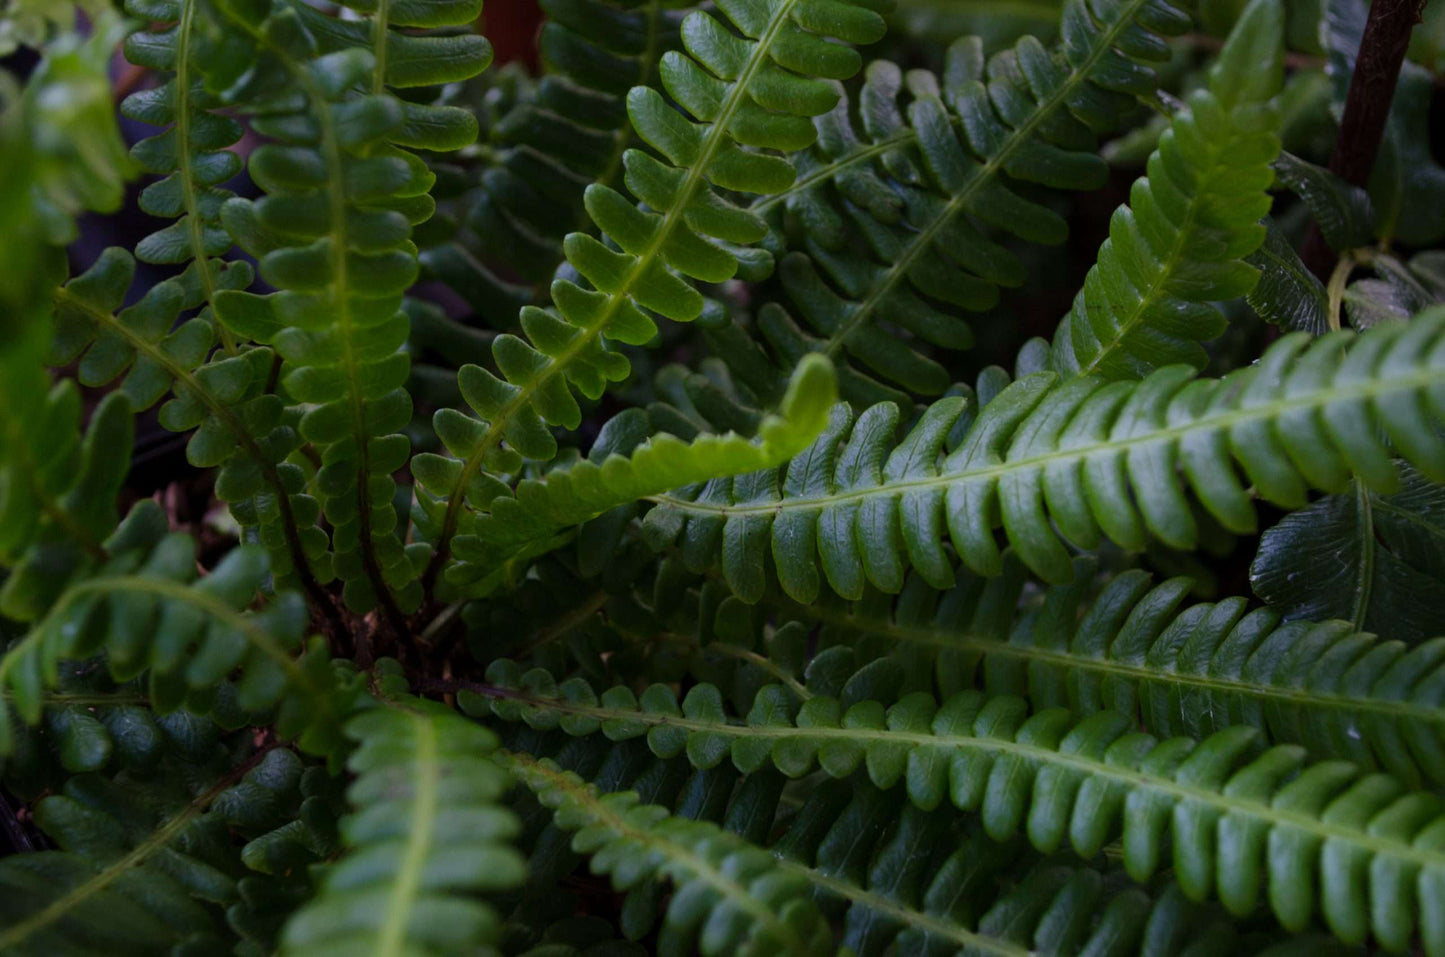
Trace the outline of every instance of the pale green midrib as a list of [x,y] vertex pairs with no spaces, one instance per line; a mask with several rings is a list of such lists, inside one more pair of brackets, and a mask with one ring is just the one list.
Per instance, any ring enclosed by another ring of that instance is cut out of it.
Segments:
[[593,787],[585,785],[580,786],[561,772],[550,769],[530,755],[518,752],[499,751],[494,754],[504,763],[514,763],[546,778],[554,788],[567,792],[579,806],[586,807],[594,821],[602,820],[613,833],[626,835],[629,839],[655,848],[669,860],[677,863],[751,915],[757,923],[772,925],[797,948],[790,953],[803,953],[801,942],[793,928],[747,892],[746,888],[727,876],[689,848],[633,826],[606,805]]
[[818,611],[817,606],[790,605],[789,612],[802,614],[814,620],[849,627],[899,640],[945,648],[977,652],[988,655],[1047,663],[1074,670],[1133,679],[1143,683],[1193,687],[1208,691],[1289,702],[1302,706],[1341,711],[1378,713],[1445,725],[1445,709],[1416,702],[1357,697],[1293,687],[1265,684],[1131,664],[1105,658],[1085,657],[1074,653],[1018,644],[980,634],[956,632],[941,628],[903,626],[885,619],[867,619]]
[[192,801],[183,809],[125,855],[84,882],[78,885],[40,911],[0,932],[0,952],[8,952],[31,935],[59,919],[73,907],[104,889],[158,852],[162,850],[205,810],[230,784],[215,786]]
[[[180,177],[187,216],[187,229],[193,257],[197,260],[207,305],[211,303],[216,291],[214,274],[205,249],[204,226],[196,196],[191,166],[192,157],[190,136],[191,82],[189,74],[190,48],[197,0],[182,0],[181,18],[178,26],[176,56],[176,135]],[[237,346],[229,330],[217,320],[214,324],[218,332],[224,351],[229,355],[236,355]]]
[[[549,622],[517,646],[519,654],[531,654],[541,647],[566,634],[576,627],[588,621],[605,607],[611,596],[605,589],[597,589],[583,601],[576,605],[554,621]],[[529,539],[527,544],[534,540]]]
[[378,606],[386,610],[392,603],[391,591],[377,564],[371,532],[371,509],[369,459],[369,441],[366,425],[366,403],[361,398],[362,381],[356,358],[354,322],[350,307],[346,199],[339,171],[343,170],[341,151],[326,98],[304,69],[295,69],[294,73],[299,77],[316,109],[322,147],[328,169],[339,172],[326,176],[329,210],[333,277],[331,288],[335,297],[336,320],[341,329],[342,358],[356,451],[356,488],[358,532],[357,548],[362,558],[363,569],[375,594]]
[[978,749],[1021,758],[1035,766],[1062,766],[1090,777],[1110,779],[1131,788],[1153,791],[1175,799],[1218,808],[1220,812],[1257,819],[1272,827],[1292,827],[1304,832],[1424,866],[1445,867],[1445,850],[1420,849],[1294,812],[1153,775],[1143,771],[1002,738],[948,735],[878,729],[740,725],[691,719],[679,716],[582,705],[506,690],[506,699],[543,709],[605,721],[663,726],[727,737],[763,739],[824,738],[867,744],[871,743],[942,749]]
[[[365,428],[365,404],[360,398],[360,378],[356,365],[353,324],[346,290],[349,286],[345,221],[346,203],[343,184],[339,175],[327,175],[328,203],[331,229],[327,239],[331,247],[333,276],[330,287],[337,298],[335,306],[343,332],[341,336],[344,373],[348,383],[347,395],[357,447],[358,551],[379,607],[386,613],[396,609],[394,597],[376,561],[371,534],[369,483],[368,438]],[[341,154],[327,100],[303,64],[299,64],[290,54],[247,21],[233,16],[231,21],[276,54],[304,89],[308,99],[315,105],[321,145],[328,170],[342,170]]]
[[412,762],[413,774],[411,780],[413,791],[409,812],[411,824],[407,831],[406,845],[387,902],[374,953],[379,957],[401,957],[407,946],[406,933],[412,906],[420,889],[428,855],[432,849],[440,798],[439,789],[441,774],[435,728],[430,719],[411,712],[416,732]]
[[[905,145],[916,142],[918,133],[911,125],[885,139],[876,141],[812,171],[796,179],[792,186],[782,192],[763,197],[751,204],[748,209],[760,214],[791,196],[805,191],[816,184],[830,179],[843,170]],[[961,125],[960,121],[950,114],[949,118],[952,125],[956,127]]]
[[1034,133],[1068,98],[1073,91],[1088,80],[1094,69],[1103,58],[1114,50],[1113,42],[1133,24],[1133,15],[1151,0],[1128,0],[1120,9],[1116,21],[1095,38],[1095,44],[1085,59],[1010,135],[996,153],[974,169],[970,178],[960,190],[951,197],[937,217],[914,235],[904,252],[890,265],[882,278],[858,304],[845,321],[829,335],[828,344],[821,352],[831,357],[845,347],[849,336],[869,318],[880,303],[909,271],[914,261],[931,247],[934,239],[984,186],[994,181],[1014,153],[1030,140]]
[[1357,575],[1355,594],[1352,602],[1351,621],[1356,630],[1362,630],[1368,613],[1373,588],[1376,558],[1376,550],[1371,495],[1359,478],[1353,480],[1357,509],[1356,531],[1359,537],[1360,553],[1360,563]]
[[715,640],[706,645],[701,645],[697,636],[665,629],[651,634],[644,634],[631,630],[616,622],[608,621],[608,627],[617,634],[638,643],[647,644],[659,641],[690,648],[704,654],[715,652],[724,656],[751,663],[770,674],[781,684],[793,691],[803,701],[813,698],[815,694],[770,658],[749,649],[721,640]]
[[96,308],[71,294],[65,286],[56,288],[55,295],[122,337],[135,349],[145,355],[179,381],[214,415],[223,422],[250,459],[257,464],[265,481],[276,493],[276,499],[289,552],[298,575],[313,576],[309,558],[301,545],[290,501],[274,462],[267,458],[243,422],[187,369],[158,346],[140,336],[110,313]]
[[[704,654],[713,652],[742,661],[750,663],[773,676],[781,684],[789,689],[802,700],[806,701],[814,697],[813,693],[795,678],[788,674],[769,658],[754,651],[729,644],[724,641],[715,641],[697,649]],[[687,636],[677,636],[686,639]],[[668,635],[675,634],[668,631]]]
[[1008,474],[1102,453],[1115,452],[1155,443],[1174,442],[1194,432],[1223,429],[1246,423],[1277,418],[1289,412],[1340,402],[1375,399],[1393,393],[1423,389],[1437,383],[1441,370],[1432,368],[1387,380],[1370,380],[1343,386],[1327,385],[1309,396],[1287,398],[1209,416],[1146,434],[1054,451],[969,471],[895,482],[816,497],[785,499],[772,503],[740,505],[715,505],[698,503],[668,495],[647,496],[647,500],[685,512],[725,516],[774,514],[801,509],[820,509],[847,502],[863,501],[878,496],[894,497],[910,491],[938,488],[957,484],[996,480]]
[[389,9],[391,0],[378,0],[377,9],[372,18],[373,30],[373,54],[375,63],[372,93],[377,94],[385,93],[385,76],[387,67],[389,23]]
[[765,671],[803,700],[808,700],[814,697],[813,693],[769,658],[749,649],[719,639],[702,646],[695,636],[667,630],[650,635],[639,634],[610,623],[612,630],[623,636],[640,643],[660,641],[687,647],[702,654],[715,653],[750,663]]
[[450,494],[428,577],[440,571],[438,563],[446,556],[459,519],[467,488],[488,454],[502,438],[508,424],[554,376],[564,373],[573,361],[594,343],[618,308],[631,299],[631,290],[659,254],[674,228],[683,220],[685,212],[698,188],[706,183],[705,171],[717,150],[729,140],[728,126],[745,99],[749,83],[768,58],[768,51],[798,0],[783,0],[763,34],[755,43],[749,59],[721,105],[694,162],[689,167],[673,203],[664,215],[647,248],[636,259],[630,272],[616,292],[609,294],[596,322],[585,327],[571,326],[581,332],[556,357],[549,356],[545,367],[525,383],[515,384],[518,391],[488,424],[487,432],[464,462],[459,478]]
[[97,579],[74,586],[57,604],[57,609],[80,594],[119,591],[131,591],[151,594],[166,599],[190,604],[244,635],[248,642],[262,651],[291,675],[293,679],[311,683],[309,676],[292,655],[274,641],[267,632],[252,619],[232,608],[214,596],[197,588],[173,581],[139,576],[117,576],[108,578]]
[[783,870],[799,875],[818,887],[845,898],[870,910],[890,917],[906,927],[919,929],[933,935],[954,941],[974,952],[990,953],[1003,957],[1032,957],[1036,952],[1026,947],[970,931],[962,926],[904,905],[885,895],[867,890],[849,882],[825,874],[796,861],[779,858],[779,865]]

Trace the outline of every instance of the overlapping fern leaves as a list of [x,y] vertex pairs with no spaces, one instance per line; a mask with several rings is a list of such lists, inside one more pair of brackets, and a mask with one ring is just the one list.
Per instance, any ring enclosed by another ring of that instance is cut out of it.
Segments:
[[1053,587],[1017,612],[1028,576],[1014,557],[1006,553],[1004,574],[991,580],[968,577],[941,594],[913,575],[898,598],[873,591],[860,602],[801,605],[781,600],[779,616],[819,630],[820,648],[852,651],[850,661],[890,660],[902,671],[902,690],[936,690],[945,695],[976,686],[991,693],[1025,696],[1034,708],[1065,707],[1079,715],[1106,709],[1133,715],[1156,734],[1201,737],[1237,724],[1255,727],[1277,742],[1304,745],[1312,754],[1384,769],[1412,785],[1440,786],[1445,736],[1445,676],[1440,669],[1445,648],[1438,639],[1413,646],[1358,632],[1346,622],[1285,621],[1268,609],[1249,610],[1243,598],[1185,605],[1192,583],[1182,577],[1154,585],[1138,570],[1120,573],[1090,598],[1091,562],[1081,558],[1075,583]]
[[[144,212],[177,221],[146,237],[136,248],[136,256],[144,262],[163,264],[193,264],[205,305],[210,303],[218,289],[243,287],[251,282],[249,263],[228,267],[237,273],[228,284],[219,274],[219,263],[213,260],[231,249],[233,241],[220,222],[222,204],[234,194],[220,185],[241,172],[242,159],[230,148],[244,135],[241,123],[214,110],[220,104],[209,94],[196,70],[193,53],[200,0],[131,0],[126,9],[131,15],[159,22],[160,28],[135,32],[125,40],[126,58],[135,65],[171,74],[161,85],[128,96],[121,108],[129,118],[168,129],[135,145],[131,154],[144,170],[164,177],[146,188],[140,200]],[[223,328],[219,333],[226,352],[235,353],[236,343]]]
[[[681,844],[702,840],[719,855],[747,847],[733,833],[767,846],[779,877],[811,885],[820,910],[842,926],[841,946],[866,957],[900,949],[927,954],[971,953],[1016,957],[1032,952],[1225,954],[1242,943],[1240,934],[1219,906],[1191,903],[1174,884],[1151,891],[1121,886],[1121,874],[1107,874],[1030,853],[1021,838],[996,843],[977,827],[964,824],[947,810],[924,811],[909,804],[900,809],[887,793],[856,779],[848,789],[816,787],[794,813],[779,807],[779,789],[740,787],[729,801],[697,801],[696,794],[717,794],[716,780],[728,781],[725,768],[694,772],[675,799],[655,792],[650,805],[638,806],[634,794],[604,795],[558,764],[513,756],[528,787],[567,811],[554,824],[567,833],[605,816],[651,823]],[[640,904],[649,898],[657,867],[675,847],[657,849],[639,881],[635,868],[615,872],[614,885]],[[662,940],[686,938],[677,925],[700,921],[705,935],[716,918],[669,910],[662,917]],[[1253,935],[1249,943],[1264,953],[1278,937],[1267,932]],[[638,937],[655,921],[646,905],[633,909],[648,916],[630,930]],[[634,851],[638,844],[612,830],[613,842]],[[581,765],[573,749],[564,749],[558,759]],[[583,830],[573,846],[589,847],[593,836]],[[731,916],[742,908],[723,900],[719,908]],[[681,867],[673,867],[680,883],[692,877]],[[647,786],[624,778],[617,787]],[[774,814],[783,822],[772,837]],[[756,893],[761,898],[782,880]]]
[[[1157,72],[1189,17],[1160,0],[1065,3],[1057,49],[1026,39],[987,58],[981,42],[954,43],[940,76],[873,63],[850,106],[841,92],[882,30],[888,0],[722,0],[682,17],[668,0],[546,0],[549,79],[493,132],[486,194],[472,219],[488,258],[549,295],[490,277],[481,331],[405,297],[421,275],[417,234],[480,126],[454,103],[491,56],[475,0],[129,0],[141,26],[128,50],[159,82],[127,100],[127,114],[166,129],[135,147],[150,183],[142,206],[174,223],[64,282],[58,252],[76,210],[117,201],[113,178],[84,184],[86,164],[32,150],[0,101],[0,164],[25,190],[0,202],[26,276],[0,275],[0,613],[0,814],[14,794],[33,804],[5,833],[24,853],[0,862],[0,951],[22,953],[455,954],[664,953],[1290,954],[1365,947],[1445,957],[1445,637],[1361,633],[1359,623],[1289,620],[1237,598],[1188,605],[1188,580],[1153,581],[1130,553],[1148,550],[1156,567],[1218,534],[1255,532],[1257,502],[1301,511],[1314,495],[1445,480],[1445,310],[1349,312],[1358,332],[1287,336],[1218,380],[1199,377],[1200,343],[1219,328],[1211,301],[1248,290],[1274,154],[1284,10],[1279,0],[1251,0],[1206,83],[1176,114],[1060,334],[955,387],[938,351],[969,345],[960,311],[984,312],[1025,277],[1016,246],[1064,238],[1048,191],[1092,189],[1105,170],[1095,139],[1165,101]],[[242,528],[223,545],[172,488],[116,518],[137,413],[156,407]],[[722,356],[604,398],[661,318],[695,321]],[[762,344],[721,310],[768,276],[775,256],[801,326],[775,304],[756,313]],[[462,340],[455,383],[409,392],[412,354]],[[249,155],[256,200],[226,193],[242,127],[261,141]],[[132,295],[136,259],[174,268],[175,276]],[[108,394],[91,405],[74,381],[50,387],[49,362]]]
[[[1031,37],[990,58],[975,37],[952,44],[941,78],[914,70],[907,77],[886,61],[872,64],[858,102],[859,130],[845,101],[820,121],[820,145],[797,157],[801,176],[790,191],[755,203],[756,211],[782,207],[799,222],[808,256],[791,255],[782,264],[782,281],[807,328],[773,305],[759,313],[758,328],[785,369],[807,350],[866,367],[840,375],[844,396],[861,405],[900,397],[898,390],[937,396],[950,384],[943,366],[924,354],[921,344],[956,350],[972,344],[972,333],[956,310],[983,311],[998,302],[999,288],[1023,284],[1026,274],[1020,259],[997,241],[1002,234],[1037,243],[1061,243],[1068,233],[1062,217],[1025,195],[1018,184],[1033,183],[1064,190],[1091,190],[1103,184],[1107,168],[1094,152],[1097,134],[1114,129],[1142,97],[1153,97],[1157,81],[1154,67],[1168,56],[1167,38],[1188,29],[1189,16],[1165,4],[1135,0],[1099,7],[1073,1],[1064,7],[1065,36],[1057,57]],[[715,339],[721,355],[763,396],[775,389],[736,329]],[[910,97],[906,108],[898,100],[906,87]],[[905,330],[911,342],[889,329]]]
[[[292,6],[244,7],[217,0],[215,16],[230,38],[244,37],[243,56],[227,58],[206,77],[224,101],[241,104],[254,115],[252,126],[273,140],[252,155],[250,173],[269,194],[258,201],[233,200],[223,209],[224,222],[243,248],[259,257],[261,277],[281,291],[269,297],[236,291],[216,300],[219,317],[239,336],[274,345],[284,361],[281,382],[293,400],[311,406],[296,426],[300,437],[316,446],[322,459],[311,484],[332,530],[333,571],[344,583],[344,601],[359,612],[380,606],[391,629],[403,632],[402,610],[417,607],[422,595],[400,535],[390,474],[406,463],[411,445],[401,430],[411,418],[411,400],[404,388],[410,361],[401,348],[409,326],[400,304],[418,269],[410,228],[432,215],[431,174],[406,148],[453,149],[475,137],[475,119],[459,110],[402,102],[387,87],[439,82],[484,69],[490,50],[482,39],[412,36],[391,28],[465,23],[476,15],[475,2],[382,6],[374,11],[387,18],[353,26]],[[438,45],[454,50],[438,58]],[[268,68],[241,69],[255,61]]]
[[830,38],[856,43],[872,42],[882,35],[884,0],[861,5],[845,0],[734,0],[719,9],[738,32],[733,34],[709,13],[694,12],[681,25],[685,52],[671,51],[661,59],[661,80],[676,108],[654,87],[636,86],[628,93],[628,110],[635,133],[657,154],[632,149],[623,155],[627,187],[645,209],[611,187],[595,183],[586,191],[585,208],[608,242],[580,231],[566,238],[568,264],[591,289],[562,278],[550,290],[556,309],[524,308],[520,322],[527,338],[501,335],[492,348],[500,377],[476,365],[461,369],[462,394],[483,423],[481,429],[437,431],[461,465],[441,486],[422,483],[416,527],[433,548],[426,584],[439,574],[468,513],[467,497],[483,508],[496,493],[476,495],[474,484],[486,488],[490,473],[516,473],[524,460],[549,461],[557,452],[548,425],[576,428],[582,414],[572,389],[591,399],[628,374],[628,361],[605,343],[643,344],[657,332],[650,312],[678,321],[694,320],[703,309],[703,298],[688,280],[719,282],[737,273],[741,244],[756,242],[767,232],[760,218],[724,197],[722,190],[772,194],[789,186],[795,177],[791,164],[766,150],[801,149],[816,137],[809,118],[833,107],[838,95],[821,77],[846,78],[860,68],[860,55]]
[[[32,725],[41,719],[45,690],[57,684],[61,660],[85,660],[103,651],[107,669],[119,681],[145,674],[151,706],[163,714],[183,706],[233,725],[264,718],[275,722],[278,732],[307,750],[338,763],[344,750],[340,725],[360,690],[333,667],[324,642],[304,642],[309,615],[299,594],[282,594],[257,613],[243,613],[265,578],[267,566],[264,550],[244,547],[235,549],[200,582],[196,579],[195,546],[190,536],[166,533],[166,518],[152,501],[138,506],[104,545],[111,558],[86,579],[70,585],[25,636],[0,659],[0,687],[6,688],[18,716]],[[0,754],[13,748],[9,710],[0,708]],[[231,695],[221,693],[236,672],[240,675]]]
[[179,277],[152,285],[134,305],[119,309],[130,291],[136,267],[134,257],[120,248],[107,249],[89,270],[60,287],[55,293],[55,330],[48,361],[63,366],[79,358],[78,377],[85,385],[102,386],[121,379],[117,392],[127,398],[131,412],[141,412],[173,394],[161,407],[158,421],[171,431],[192,432],[185,450],[192,466],[218,468],[217,497],[229,502],[267,548],[280,581],[300,584],[319,608],[331,607],[320,586],[329,580],[326,534],[315,526],[320,511],[316,498],[305,489],[301,468],[285,460],[299,444],[295,426],[285,415],[283,399],[267,390],[276,357],[271,349],[217,350],[218,327],[208,309],[180,323],[178,317],[206,303],[214,292],[246,287],[252,279],[247,263],[192,265]]
[[[963,691],[940,703],[925,691],[907,695],[891,707],[871,698],[846,707],[836,698],[817,695],[798,705],[782,685],[760,691],[743,725],[729,721],[717,688],[695,685],[680,705],[670,688],[655,684],[639,698],[623,686],[599,696],[580,678],[557,685],[534,673],[518,689],[508,685],[473,688],[462,706],[578,736],[601,732],[613,741],[641,738],[661,757],[683,755],[699,769],[729,761],[745,774],[770,765],[795,778],[819,768],[836,779],[862,772],[882,790],[902,785],[912,803],[927,811],[947,803],[979,814],[988,836],[1001,841],[1020,833],[1046,854],[1067,846],[1086,859],[1120,839],[1125,869],[1138,882],[1171,865],[1184,893],[1196,901],[1215,894],[1231,913],[1246,917],[1265,901],[1286,929],[1302,933],[1319,914],[1337,937],[1358,944],[1373,936],[1392,949],[1403,949],[1418,933],[1428,954],[1445,952],[1433,905],[1445,880],[1445,811],[1432,793],[1410,792],[1390,777],[1365,775],[1344,761],[1309,764],[1303,748],[1281,745],[1259,753],[1259,733],[1243,726],[1222,731],[1198,743],[1186,738],[1159,739],[1137,731],[1132,717],[1110,710],[1076,722],[1063,708],[1030,713],[1023,699]],[[493,668],[493,680],[507,678],[507,668]]]
[[[704,434],[688,445],[663,432],[635,448],[602,454],[612,442],[600,440],[589,459],[550,472],[541,480],[523,479],[514,496],[498,495],[492,500],[490,512],[477,516],[474,533],[453,544],[459,560],[449,575],[449,584],[488,587],[496,570],[529,546],[546,542],[564,528],[579,525],[615,507],[631,504],[648,495],[715,476],[777,466],[808,446],[823,429],[836,392],[830,365],[817,359],[801,362],[777,416],[769,416],[758,426],[759,438],[752,442],[732,433]],[[418,456],[415,465],[423,482],[435,475],[448,482],[459,464],[439,456]],[[636,419],[645,421],[645,415],[615,419],[608,428],[625,434]],[[438,422],[469,422],[464,417],[438,415]]]
[[[104,953],[123,955],[199,952],[246,940],[259,949],[271,944],[248,902],[268,898],[273,906],[288,893],[280,876],[264,876],[242,863],[262,848],[283,839],[292,849],[287,866],[299,866],[333,851],[334,823],[313,777],[291,751],[270,748],[239,758],[210,738],[214,752],[173,753],[146,773],[88,774],[70,778],[62,792],[45,797],[36,805],[36,821],[59,848],[9,857],[0,866],[5,926],[0,931],[0,950],[17,955]],[[244,849],[233,840],[236,834],[249,839]]]

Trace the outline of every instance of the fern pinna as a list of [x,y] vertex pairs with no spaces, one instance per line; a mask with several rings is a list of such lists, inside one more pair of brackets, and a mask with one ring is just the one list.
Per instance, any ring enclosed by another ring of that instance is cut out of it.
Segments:
[[1445,249],[1420,212],[1445,204],[1429,149],[1432,45],[1387,3],[1335,0],[1323,10],[1067,0],[1055,10],[935,16],[890,0],[418,0],[23,0],[0,11],[0,51],[29,46],[0,76],[0,461],[0,949],[25,955],[888,954],[1445,954]]

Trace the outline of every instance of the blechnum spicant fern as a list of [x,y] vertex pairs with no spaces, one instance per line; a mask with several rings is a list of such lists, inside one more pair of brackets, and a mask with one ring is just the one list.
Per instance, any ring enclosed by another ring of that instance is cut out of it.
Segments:
[[0,954],[987,954],[1445,953],[1445,247],[1419,210],[1445,208],[1445,175],[1430,156],[1431,49],[1389,5],[1333,0],[1315,14],[1269,0],[1195,10],[1155,0],[1066,1],[1034,37],[993,21],[979,38],[886,0],[508,0],[306,0],[136,0],[0,7],[0,50],[25,44],[0,81],[0,819]]

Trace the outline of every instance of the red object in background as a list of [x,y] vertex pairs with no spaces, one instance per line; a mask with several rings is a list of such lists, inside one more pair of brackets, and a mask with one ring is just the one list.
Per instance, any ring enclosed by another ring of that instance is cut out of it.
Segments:
[[483,9],[483,34],[490,40],[495,52],[495,64],[501,65],[514,61],[522,61],[532,73],[538,70],[537,34],[543,20],[543,15],[536,0],[487,0]]

